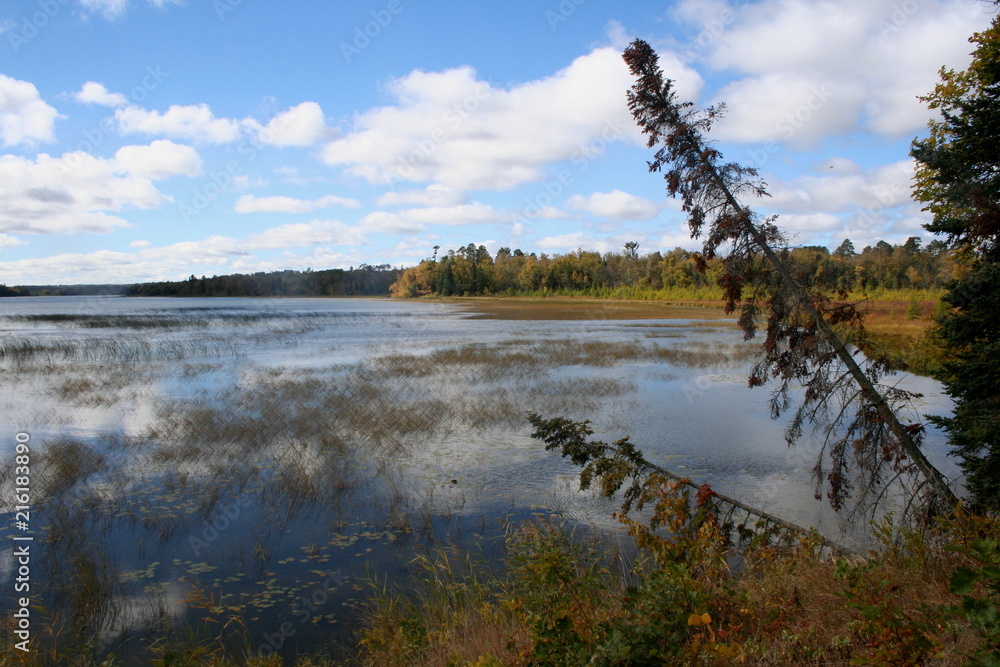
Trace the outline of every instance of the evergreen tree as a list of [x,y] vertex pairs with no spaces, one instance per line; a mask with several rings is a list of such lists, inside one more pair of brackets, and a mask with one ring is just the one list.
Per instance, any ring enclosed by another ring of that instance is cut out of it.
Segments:
[[929,123],[930,136],[913,142],[912,155],[919,163],[914,194],[935,217],[925,228],[947,237],[969,269],[965,276],[952,283],[944,300],[952,309],[938,318],[938,337],[950,357],[939,376],[956,405],[952,417],[934,417],[934,421],[946,430],[967,477],[967,486],[976,502],[1000,511],[1000,366],[996,361],[1000,356],[1000,18],[995,18],[989,30],[973,35],[970,41],[977,44],[972,63],[965,72],[941,69],[941,83],[924,100],[942,115]]
[[835,250],[835,254],[840,257],[845,258],[853,257],[857,254],[854,246],[851,240],[845,239],[841,245]]
[[785,259],[786,240],[771,218],[760,219],[740,198],[767,195],[755,169],[722,161],[722,155],[704,136],[719,116],[721,109],[692,110],[690,103],[677,101],[672,81],[664,77],[655,52],[646,42],[636,39],[623,54],[636,82],[628,93],[629,110],[647,137],[647,146],[658,149],[649,163],[650,171],[663,171],[668,193],[681,199],[692,237],[704,237],[700,263],[719,257],[722,272],[717,281],[723,289],[728,311],[740,310],[739,323],[747,339],[755,336],[760,316],[766,317],[766,335],[760,359],[751,372],[750,386],[760,386],[772,379],[779,381],[770,405],[775,416],[789,407],[791,386],[803,384],[805,393],[785,436],[791,445],[810,421],[826,433],[829,459],[821,454],[815,470],[818,485],[825,486],[833,508],[840,509],[855,489],[877,503],[888,478],[912,476],[914,500],[924,491],[930,492],[925,501],[950,505],[957,501],[952,490],[920,449],[921,424],[901,424],[896,411],[911,396],[879,381],[887,369],[885,359],[873,356],[862,366],[834,328],[835,324],[868,354],[878,352],[865,344],[859,315],[850,304],[833,303],[821,290],[809,290],[797,281]]

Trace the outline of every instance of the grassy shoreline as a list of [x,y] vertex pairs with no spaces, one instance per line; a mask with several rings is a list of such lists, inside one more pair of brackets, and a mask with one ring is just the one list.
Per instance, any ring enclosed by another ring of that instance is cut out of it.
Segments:
[[[653,319],[712,320],[722,326],[727,319],[735,322],[735,316],[725,314],[723,301],[691,299],[674,300],[630,299],[553,295],[547,296],[439,297],[420,297],[425,300],[464,306],[478,318],[489,319],[534,321],[557,320],[636,320]],[[894,368],[931,376],[941,363],[941,354],[928,335],[934,324],[934,313],[939,300],[930,291],[912,291],[917,301],[905,299],[907,292],[885,293],[886,299],[866,299],[861,305],[869,340],[887,351],[895,361]],[[912,312],[914,302],[919,313]]]

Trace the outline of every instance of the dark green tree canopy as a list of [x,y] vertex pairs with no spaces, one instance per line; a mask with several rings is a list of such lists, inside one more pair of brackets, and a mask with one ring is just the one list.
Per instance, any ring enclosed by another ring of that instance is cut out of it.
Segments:
[[927,226],[927,230],[947,236],[949,242],[961,244],[979,255],[997,255],[1000,236],[1000,18],[995,18],[989,29],[972,37],[970,41],[978,45],[973,54],[974,60],[966,72],[941,69],[942,80],[931,94],[924,98],[931,108],[940,110],[941,118],[930,123],[930,136],[913,142],[911,154],[919,162],[914,196],[928,205],[924,208],[934,213],[934,221]]
[[835,250],[835,255],[842,257],[852,257],[857,254],[854,245],[851,240],[845,239],[841,245]]
[[977,45],[969,68],[964,72],[942,69],[941,82],[925,100],[942,115],[930,123],[930,136],[913,142],[912,154],[918,164],[914,194],[935,217],[925,228],[943,236],[962,251],[967,271],[961,279],[953,282],[944,300],[953,309],[939,318],[937,337],[950,359],[938,376],[956,405],[952,417],[934,417],[933,421],[944,428],[966,475],[966,485],[977,504],[1000,511],[1000,364],[996,363],[1000,352],[1000,16],[987,31],[973,35],[970,41]]

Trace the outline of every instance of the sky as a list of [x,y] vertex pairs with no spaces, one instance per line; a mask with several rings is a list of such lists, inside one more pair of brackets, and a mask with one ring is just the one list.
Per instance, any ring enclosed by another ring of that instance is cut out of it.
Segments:
[[908,150],[933,115],[917,97],[932,91],[942,66],[964,70],[971,58],[970,35],[989,26],[997,6],[981,0],[703,0],[609,2],[596,0],[381,0],[350,2],[315,0],[4,0],[0,5],[0,284],[126,283],[273,270],[346,268],[366,263],[412,266],[435,251],[480,244],[535,252],[614,251],[635,240],[641,253],[695,247],[677,202],[668,198],[661,175],[647,171],[651,153],[629,114],[625,95],[632,81],[620,53],[637,36],[652,44],[680,96],[701,107],[726,103],[727,113],[710,134],[727,160],[758,168],[772,196],[747,203],[763,214],[775,214],[794,244],[836,247],[847,237],[859,250],[880,240],[901,244],[909,235],[932,239],[921,227],[930,218],[911,197],[913,166]]

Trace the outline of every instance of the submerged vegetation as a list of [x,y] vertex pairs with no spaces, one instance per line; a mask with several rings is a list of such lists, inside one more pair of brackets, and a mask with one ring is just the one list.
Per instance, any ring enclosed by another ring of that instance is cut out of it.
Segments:
[[[748,361],[751,348],[738,340],[720,345],[685,338],[680,327],[635,327],[620,341],[589,325],[572,336],[508,337],[489,343],[426,344],[402,350],[377,348],[340,359],[336,346],[325,363],[256,364],[258,345],[296,360],[301,342],[343,325],[393,328],[393,322],[315,313],[261,309],[159,310],[113,315],[91,313],[9,315],[0,364],[8,403],[34,434],[33,498],[45,523],[38,538],[46,553],[34,576],[40,587],[32,620],[37,664],[88,664],[145,657],[188,656],[189,664],[250,664],[276,651],[265,644],[275,618],[294,618],[301,599],[334,571],[348,582],[324,594],[337,602],[311,615],[310,630],[339,628],[333,641],[327,629],[310,640],[312,648],[330,640],[324,661],[349,657],[359,628],[345,622],[366,593],[353,559],[370,558],[379,570],[394,558],[412,558],[424,545],[467,533],[483,537],[498,529],[487,511],[472,530],[462,508],[481,501],[475,467],[463,471],[462,458],[479,467],[483,457],[534,457],[508,447],[479,453],[455,446],[524,430],[524,415],[535,408],[584,417],[634,392],[639,369],[721,367]],[[119,418],[133,427],[78,431],[80,415],[115,424]],[[4,659],[13,659],[11,625],[0,627]],[[23,411],[28,404],[48,397],[60,410]],[[729,323],[705,324],[697,331],[726,332]],[[506,489],[509,499],[511,510],[521,507],[517,489]]]

